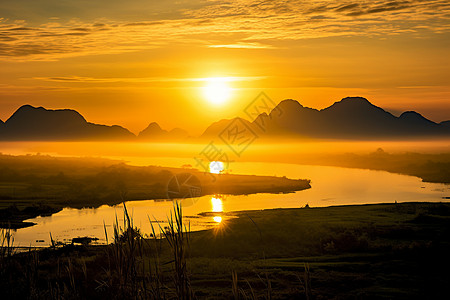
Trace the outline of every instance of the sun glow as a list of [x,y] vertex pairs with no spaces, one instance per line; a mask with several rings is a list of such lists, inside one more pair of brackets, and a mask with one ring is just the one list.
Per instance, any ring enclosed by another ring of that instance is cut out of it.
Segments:
[[203,88],[203,93],[206,100],[213,104],[218,105],[225,103],[230,98],[232,89],[228,83],[230,80],[224,77],[217,77],[213,78],[206,78],[206,84]]
[[219,174],[224,171],[225,168],[223,162],[219,161],[211,161],[209,165],[210,173],[215,174]]

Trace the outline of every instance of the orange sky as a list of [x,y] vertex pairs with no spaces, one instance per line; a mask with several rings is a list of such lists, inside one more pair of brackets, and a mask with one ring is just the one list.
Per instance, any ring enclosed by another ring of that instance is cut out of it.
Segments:
[[[50,108],[74,108],[92,122],[122,125],[137,133],[154,120],[164,128],[183,127],[192,134],[198,134],[210,123],[219,119],[244,116],[243,109],[263,90],[276,102],[290,97],[307,106],[321,109],[347,96],[363,96],[373,103],[395,113],[413,109],[436,122],[450,119],[450,3],[446,1],[257,1],[250,0],[222,1],[211,0],[161,1],[131,0],[63,1],[1,0],[0,5],[0,119],[5,120],[23,103]],[[233,89],[229,100],[221,105],[212,105],[203,95],[204,77],[231,77],[228,85]]]

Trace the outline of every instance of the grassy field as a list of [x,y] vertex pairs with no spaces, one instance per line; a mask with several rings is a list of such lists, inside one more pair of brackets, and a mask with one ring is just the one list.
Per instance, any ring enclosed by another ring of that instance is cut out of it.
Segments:
[[[264,277],[268,274],[274,298],[290,298],[304,295],[304,267],[308,263],[311,285],[311,294],[316,298],[330,299],[379,298],[438,298],[446,292],[446,284],[450,279],[448,272],[450,261],[448,255],[450,248],[450,204],[405,203],[395,204],[333,207],[308,209],[285,209],[238,213],[239,218],[233,220],[221,230],[198,233],[192,239],[193,274],[203,273],[194,270],[209,260],[217,271],[204,274],[206,278],[217,278],[218,282],[228,279],[231,268],[237,270],[243,288],[249,293],[248,280],[253,288],[257,287],[261,294],[264,292]],[[220,288],[211,280],[208,284],[211,293],[217,292]],[[227,260],[237,261],[237,264],[231,263],[227,266]],[[228,271],[223,273],[219,271],[222,267]]]
[[25,253],[2,259],[1,287],[3,294],[11,298],[98,299],[159,299],[345,299],[446,299],[448,292],[450,257],[450,203],[401,203],[318,208],[284,209],[228,213],[228,218],[217,229],[181,235],[177,233],[182,226],[175,217],[172,228],[164,228],[163,239],[142,240],[137,229],[133,230],[132,219],[119,230],[110,246],[68,246],[37,252]]

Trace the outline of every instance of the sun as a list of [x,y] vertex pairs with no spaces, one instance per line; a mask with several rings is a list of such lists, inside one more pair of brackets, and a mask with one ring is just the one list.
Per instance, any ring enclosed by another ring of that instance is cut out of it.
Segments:
[[206,84],[203,88],[203,94],[207,101],[213,104],[218,105],[223,104],[228,101],[231,95],[232,88],[228,85],[228,80],[225,78],[215,77],[217,78],[210,78],[206,79]]
[[209,165],[210,173],[215,174],[219,174],[223,172],[225,168],[223,162],[219,161],[211,161]]

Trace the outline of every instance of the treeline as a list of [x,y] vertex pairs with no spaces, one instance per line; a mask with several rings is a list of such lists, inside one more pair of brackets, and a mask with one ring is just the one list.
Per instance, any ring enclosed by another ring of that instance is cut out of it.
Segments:
[[408,152],[402,153],[389,153],[380,148],[374,152],[367,154],[357,154],[353,153],[337,154],[308,154],[292,158],[291,162],[294,161],[298,163],[320,165],[335,166],[351,168],[357,168],[388,171],[388,172],[416,176],[422,178],[424,182],[445,183],[450,183],[450,153],[433,154]]

